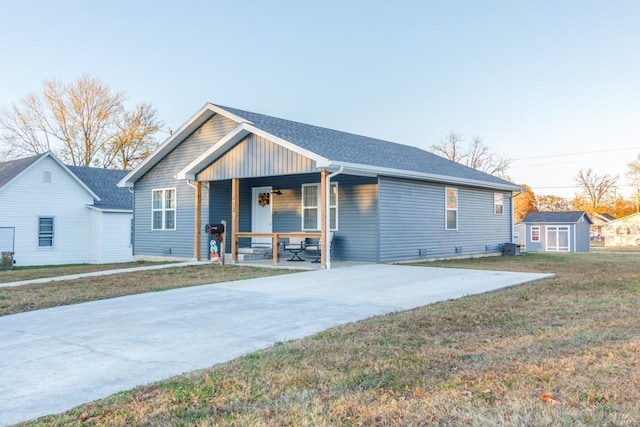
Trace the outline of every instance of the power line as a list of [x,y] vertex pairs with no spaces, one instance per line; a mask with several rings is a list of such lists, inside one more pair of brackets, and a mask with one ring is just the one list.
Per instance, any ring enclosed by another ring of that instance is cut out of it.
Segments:
[[535,159],[540,159],[556,157],[562,157],[579,155],[592,154],[611,152],[633,150],[640,150],[640,147],[627,147],[625,148],[616,148],[601,150],[588,151],[568,153],[558,154],[553,154],[533,156],[524,157],[520,158],[510,159],[512,161],[517,161]]

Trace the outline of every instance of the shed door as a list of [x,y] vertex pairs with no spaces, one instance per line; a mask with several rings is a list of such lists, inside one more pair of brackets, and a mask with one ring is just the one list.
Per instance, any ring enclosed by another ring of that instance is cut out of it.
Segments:
[[570,248],[570,226],[546,226],[546,235],[547,251],[569,252]]

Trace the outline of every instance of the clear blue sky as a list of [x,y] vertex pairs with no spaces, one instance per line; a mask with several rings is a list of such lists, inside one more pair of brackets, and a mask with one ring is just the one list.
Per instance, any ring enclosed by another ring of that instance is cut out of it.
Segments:
[[[599,174],[621,175],[620,184],[626,184],[626,165],[640,150],[640,1],[559,1],[331,1],[121,1],[0,1],[0,105],[7,106],[41,87],[42,80],[56,78],[69,82],[86,72],[127,95],[131,103],[151,102],[167,128],[177,128],[207,101],[427,148],[453,129],[469,140],[477,134],[498,154],[514,159],[508,174],[517,182],[532,186],[536,194],[574,195],[574,178],[580,168],[592,167]],[[540,157],[570,153],[574,155],[555,157]]]

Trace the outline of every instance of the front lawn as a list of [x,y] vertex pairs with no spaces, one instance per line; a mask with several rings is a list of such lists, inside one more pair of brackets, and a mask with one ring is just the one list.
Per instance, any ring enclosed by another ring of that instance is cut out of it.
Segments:
[[526,271],[555,272],[556,278],[373,318],[331,329],[305,339],[281,343],[268,350],[256,352],[221,365],[114,395],[58,415],[42,418],[28,425],[216,425],[251,426],[462,425],[482,426],[505,425],[538,426],[640,425],[640,255],[602,254],[575,255],[527,255],[429,263],[424,265]]

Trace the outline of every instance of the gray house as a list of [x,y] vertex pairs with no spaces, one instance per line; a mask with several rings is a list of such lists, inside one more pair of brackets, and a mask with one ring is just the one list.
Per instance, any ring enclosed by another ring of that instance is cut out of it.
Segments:
[[515,226],[514,241],[525,247],[528,252],[590,252],[590,229],[592,221],[585,211],[563,211],[561,212],[530,212],[524,220]]
[[281,240],[295,235],[323,238],[333,234],[332,251],[322,251],[322,265],[330,268],[330,259],[378,262],[483,254],[500,251],[502,243],[511,242],[513,230],[512,194],[521,188],[501,179],[450,161],[418,148],[207,103],[118,184],[134,189],[135,253],[138,258],[168,257],[201,259],[208,251],[209,240],[204,231],[205,223],[227,222],[226,250],[236,260],[239,247],[277,244]]

